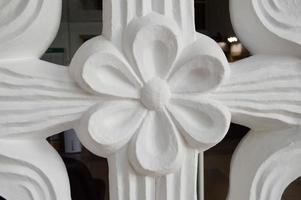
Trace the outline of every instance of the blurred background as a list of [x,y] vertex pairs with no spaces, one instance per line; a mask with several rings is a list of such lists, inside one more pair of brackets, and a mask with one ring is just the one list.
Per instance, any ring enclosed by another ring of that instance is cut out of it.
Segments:
[[[69,130],[49,138],[49,143],[55,147],[62,157],[66,164],[71,183],[72,195],[72,200],[108,200],[108,167],[106,159],[96,157],[84,148],[80,144],[73,131]],[[58,64],[68,66],[72,57],[76,51],[84,42],[93,37],[101,34],[102,22],[102,4],[101,0],[63,0],[63,14],[60,29],[56,39],[42,59]],[[195,0],[196,24],[197,31],[207,35],[218,42],[230,62],[233,62],[244,58],[250,55],[247,49],[245,49],[233,31],[228,10],[229,4],[229,0]],[[250,129],[233,123],[227,136],[220,144],[206,152],[204,158],[205,167],[204,171],[205,181],[205,189],[204,191],[206,200],[225,200],[228,189],[230,163],[233,152],[240,141]],[[301,200],[301,180],[296,180],[287,190],[283,196],[283,199],[290,200]]]

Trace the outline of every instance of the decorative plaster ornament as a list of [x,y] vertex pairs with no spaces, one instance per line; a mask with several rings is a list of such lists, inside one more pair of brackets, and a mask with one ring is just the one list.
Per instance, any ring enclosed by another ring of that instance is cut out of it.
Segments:
[[272,32],[280,37],[295,43],[301,44],[300,36],[301,32],[301,17],[300,13],[301,7],[301,1],[289,0],[253,0],[252,2],[256,13],[258,17],[267,29],[268,29]]
[[[301,176],[299,169],[300,163],[300,157],[301,91],[301,61],[300,57],[301,44],[300,23],[301,11],[300,2],[292,0],[242,0],[232,0],[231,5],[232,21],[240,38],[256,55],[252,57],[233,64],[231,70],[230,82],[222,88],[218,98],[230,107],[233,121],[249,126],[252,130],[241,143],[238,147],[232,159],[231,170],[229,200],[239,200],[243,199],[258,200],[280,200],[285,189],[296,179]],[[243,10],[244,18],[240,15]],[[258,55],[259,54],[270,54],[268,55]],[[247,18],[249,23],[245,22]]]
[[231,20],[236,33],[238,34],[239,38],[248,49],[254,54],[282,55],[301,56],[300,33],[300,1],[290,0],[230,0],[230,8]]
[[[152,13],[136,19],[129,24],[124,34],[126,35],[123,47],[128,56],[122,54],[114,45],[102,37],[95,38],[86,43],[76,54],[71,64],[71,71],[83,89],[99,95],[114,96],[113,99],[92,108],[89,113],[82,120],[77,129],[80,138],[88,149],[101,156],[107,156],[117,152],[131,140],[129,155],[131,163],[138,172],[144,175],[164,175],[178,170],[183,162],[184,147],[179,132],[180,131],[190,147],[204,150],[218,143],[225,136],[230,124],[230,114],[227,109],[217,102],[210,100],[206,97],[209,91],[214,90],[222,83],[227,76],[229,70],[227,61],[218,46],[210,39],[201,35],[195,42],[181,49],[181,38],[177,25],[169,19],[157,14]],[[91,140],[97,143],[90,148]],[[131,60],[130,64],[127,60]]]
[[[70,190],[66,171],[60,156],[45,142],[47,137],[62,131],[74,128],[83,144],[94,153],[108,158],[110,170],[110,200],[197,200],[197,184],[198,154],[215,145],[225,136],[232,116],[233,121],[250,127],[252,131],[238,148],[233,160],[229,200],[271,200],[280,199],[285,187],[299,176],[299,130],[301,115],[301,71],[299,21],[300,5],[297,1],[259,0],[231,0],[232,21],[240,38],[254,54],[262,54],[229,65],[222,51],[217,44],[206,36],[196,33],[194,25],[194,0],[103,0],[103,34],[88,41],[76,53],[69,68],[52,64],[38,59],[51,43],[59,26],[61,7],[61,0],[5,0],[0,3],[0,195],[10,200],[70,200]],[[270,184],[277,177],[277,184]],[[295,160],[288,165],[289,159]],[[292,23],[295,18],[299,23]],[[201,192],[198,199],[203,199]]]

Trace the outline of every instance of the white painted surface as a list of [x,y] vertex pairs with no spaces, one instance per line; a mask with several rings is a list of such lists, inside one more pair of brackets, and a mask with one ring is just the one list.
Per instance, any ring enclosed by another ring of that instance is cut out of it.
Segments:
[[[167,11],[166,16],[151,12],[153,8],[145,0],[144,15],[139,17],[127,19],[113,35],[105,37],[97,37],[84,44],[75,55],[71,64],[71,73],[73,77],[83,89],[91,93],[107,99],[91,109],[82,119],[77,128],[79,138],[86,147],[97,155],[109,158],[111,185],[111,199],[140,199],[144,196],[151,199],[155,196],[159,199],[196,199],[196,189],[197,155],[195,150],[203,151],[219,142],[227,132],[230,122],[230,114],[226,107],[207,97],[209,93],[216,90],[229,76],[229,66],[224,55],[218,45],[206,36],[197,34],[193,31],[187,32],[182,21]],[[119,12],[138,16],[142,14],[126,7]],[[186,13],[185,9],[192,8],[192,0],[189,5],[182,5],[184,10],[182,15]],[[154,9],[163,6],[169,2],[158,2]],[[124,181],[124,177],[128,177],[130,172],[134,178]],[[104,32],[106,32],[107,21],[104,21]],[[130,188],[123,191],[119,191],[121,187]],[[184,178],[177,178],[173,176],[188,176]],[[191,184],[181,185],[189,180]],[[120,22],[115,19],[113,25]],[[180,195],[174,195],[177,189]],[[192,36],[185,38],[185,33]],[[140,6],[133,2],[132,6]],[[109,1],[105,6],[111,6]]]
[[276,131],[253,131],[245,138],[236,152],[232,161],[231,176],[231,185],[228,199],[233,200],[247,199],[254,200],[281,200],[282,195],[286,188],[296,179],[300,176],[300,127],[294,127]]
[[[108,158],[110,170],[110,193],[112,200],[197,200],[197,172],[198,152],[203,152],[223,139],[229,127],[232,113],[233,121],[252,127],[254,133],[249,135],[239,147],[233,161],[230,200],[280,199],[282,192],[291,181],[300,175],[297,170],[301,163],[297,159],[299,143],[294,140],[298,137],[301,113],[300,104],[300,87],[301,83],[300,64],[299,52],[300,48],[299,23],[292,23],[292,18],[299,19],[300,3],[286,0],[284,5],[279,1],[232,0],[232,16],[237,32],[255,54],[271,54],[255,56],[229,66],[224,54],[217,44],[207,37],[196,33],[194,27],[193,0],[126,0],[104,0],[104,17],[103,36],[96,37],[82,45],[72,60],[70,71],[64,67],[41,61],[37,59],[47,48],[55,36],[59,24],[61,5],[59,0],[15,0],[1,2],[0,29],[0,161],[0,194],[9,199],[60,200],[71,199],[67,176],[61,160],[45,141],[46,137],[65,130],[75,128],[82,143],[95,154]],[[281,14],[270,8],[273,3],[281,8]],[[282,177],[278,184],[268,184],[277,176]],[[284,30],[278,22],[292,27]],[[295,159],[292,164],[287,164],[288,158]],[[248,28],[243,24],[250,21]],[[235,9],[239,4],[242,10]],[[242,167],[249,162],[248,168]]]
[[233,121],[250,127],[252,130],[241,143],[234,154],[231,167],[231,180],[228,200],[239,200],[243,199],[256,200],[280,200],[285,189],[296,179],[301,176],[300,170],[300,156],[301,92],[300,88],[301,84],[300,34],[301,12],[300,1],[288,0],[231,0],[231,6],[232,20],[237,33],[248,48],[256,55],[250,58],[234,63],[231,67],[232,73],[228,83],[224,85],[216,96],[230,108]]
[[[232,23],[235,31],[238,35],[240,39],[247,48],[249,50],[254,54],[265,54],[288,55],[301,56],[300,35],[300,5],[300,1],[288,0],[230,0],[230,10]],[[279,20],[284,22],[280,25]],[[264,7],[257,5],[261,5],[264,4]],[[297,17],[292,17],[293,14]],[[280,12],[277,12],[278,8]],[[296,38],[300,38],[297,41]]]

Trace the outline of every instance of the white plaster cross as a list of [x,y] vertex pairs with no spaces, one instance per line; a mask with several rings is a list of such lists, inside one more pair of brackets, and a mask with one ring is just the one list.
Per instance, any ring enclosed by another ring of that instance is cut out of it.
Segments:
[[[77,52],[68,68],[39,60],[56,35],[60,20],[61,0],[1,0],[0,5],[0,194],[10,200],[70,200],[69,183],[64,165],[58,155],[44,139],[49,136],[68,129],[74,128],[83,144],[94,154],[108,158],[110,170],[110,200],[197,200],[197,156],[223,139],[232,121],[250,127],[252,131],[236,151],[232,166],[232,175],[229,200],[271,200],[280,199],[285,187],[298,177],[300,140],[299,131],[301,116],[301,28],[301,3],[291,0],[232,0],[231,5],[232,20],[237,33],[246,46],[251,50],[254,56],[230,65],[219,46],[211,39],[194,31],[194,0],[103,0],[103,34],[86,42]],[[276,178],[280,181],[273,185]]]

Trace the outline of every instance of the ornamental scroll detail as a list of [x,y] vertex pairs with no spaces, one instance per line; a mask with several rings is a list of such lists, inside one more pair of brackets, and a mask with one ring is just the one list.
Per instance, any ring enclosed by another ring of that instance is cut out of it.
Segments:
[[[238,148],[233,158],[231,184],[228,200],[272,200],[281,199],[282,192],[292,181],[301,175],[297,169],[301,164],[299,160],[301,112],[301,28],[301,4],[292,0],[231,0],[232,22],[238,35],[255,56],[229,65],[220,47],[211,39],[194,31],[194,0],[103,0],[103,34],[88,41],[79,49],[73,58],[69,68],[42,61],[39,59],[54,39],[60,22],[61,0],[3,0],[0,5],[0,194],[7,199],[20,200],[71,200],[68,178],[65,167],[59,156],[46,142],[47,137],[64,130],[75,129],[83,145],[96,155],[108,158],[110,171],[110,200],[197,200],[197,181],[198,155],[222,140],[227,132],[231,121],[250,127],[252,131]],[[279,183],[271,186],[271,181],[278,177]],[[289,165],[288,158],[295,160]]]

